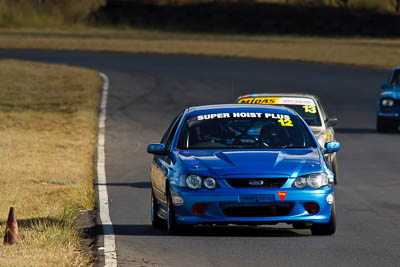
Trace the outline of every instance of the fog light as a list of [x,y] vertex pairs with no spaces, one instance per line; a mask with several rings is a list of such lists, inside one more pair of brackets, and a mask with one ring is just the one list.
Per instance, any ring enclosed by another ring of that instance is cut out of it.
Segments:
[[306,203],[305,208],[307,212],[311,215],[314,215],[319,212],[319,208],[320,209],[318,204],[317,203],[309,202],[310,203]]
[[216,182],[214,178],[209,177],[205,179],[203,183],[204,183],[204,185],[207,189],[212,190],[216,188]]
[[329,194],[326,198],[327,203],[329,204],[333,204],[334,200],[334,196],[331,194]]
[[197,216],[201,216],[205,214],[206,210],[206,208],[204,204],[196,204],[192,206],[192,211],[193,215]]
[[172,195],[172,201],[174,205],[179,206],[183,205],[184,203],[184,201],[182,197],[178,195],[174,195],[173,197]]

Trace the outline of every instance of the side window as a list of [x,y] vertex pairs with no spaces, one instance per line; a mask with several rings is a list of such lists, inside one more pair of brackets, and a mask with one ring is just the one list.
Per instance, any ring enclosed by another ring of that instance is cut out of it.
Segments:
[[166,143],[171,131],[178,120],[181,116],[181,114],[179,115],[173,120],[168,128],[164,134],[160,142],[160,143],[164,143],[162,144],[166,145]]
[[400,70],[399,72],[398,70],[394,72],[392,79],[390,83],[393,87],[394,86],[400,85]]
[[170,150],[172,141],[174,137],[179,124],[179,122],[182,116],[180,114],[174,122],[174,125],[166,141],[166,143],[165,145],[168,152]]

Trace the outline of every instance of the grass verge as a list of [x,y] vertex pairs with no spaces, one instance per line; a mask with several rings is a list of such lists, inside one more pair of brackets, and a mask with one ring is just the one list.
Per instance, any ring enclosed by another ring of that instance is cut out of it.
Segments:
[[81,233],[73,228],[78,209],[88,210],[93,209],[95,198],[93,186],[94,169],[93,164],[93,156],[95,152],[97,121],[98,117],[97,110],[100,95],[101,81],[95,71],[60,65],[52,65],[11,60],[0,60],[0,70],[0,157],[3,161],[0,165],[1,178],[0,183],[0,234],[4,233],[9,207],[14,205],[19,224],[21,240],[18,246],[5,246],[0,241],[0,266],[75,266],[88,265],[92,260],[91,256],[79,251]]
[[293,60],[326,63],[344,64],[390,68],[399,64],[400,52],[400,39],[364,38],[342,38],[290,36],[232,35],[199,34],[164,32],[148,30],[112,30],[95,28],[79,27],[73,31],[69,30],[42,29],[0,29],[0,48],[33,49],[76,50],[128,52],[145,53],[178,54],[187,54],[232,57],[270,59]]

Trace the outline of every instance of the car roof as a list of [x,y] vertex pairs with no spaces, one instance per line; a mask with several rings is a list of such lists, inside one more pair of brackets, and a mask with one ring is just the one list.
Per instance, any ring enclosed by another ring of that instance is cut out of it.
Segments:
[[242,98],[255,97],[270,97],[268,96],[275,97],[289,97],[310,98],[316,101],[317,99],[318,101],[318,97],[315,95],[303,93],[255,93],[253,94],[249,94],[240,96],[236,99]]
[[219,113],[224,112],[228,113],[237,112],[257,112],[274,113],[278,112],[282,114],[293,115],[298,115],[294,111],[286,107],[282,106],[275,105],[253,104],[220,104],[218,105],[211,105],[197,106],[186,108],[186,112],[189,116],[193,115],[213,113]]
[[400,70],[400,66],[393,68],[393,72],[394,71]]

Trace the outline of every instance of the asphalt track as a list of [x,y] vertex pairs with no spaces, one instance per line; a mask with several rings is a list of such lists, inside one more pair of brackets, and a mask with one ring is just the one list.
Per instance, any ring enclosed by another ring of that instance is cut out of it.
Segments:
[[[387,71],[367,68],[294,62],[236,59],[172,55],[142,55],[117,53],[67,52],[41,51],[20,51],[0,50],[0,58],[12,58],[82,66],[92,68],[106,73],[110,79],[110,90],[107,114],[106,135],[106,169],[110,202],[110,213],[116,235],[118,262],[121,266],[299,266],[400,266],[400,134],[375,134],[376,101],[380,91],[377,86],[387,78]],[[173,117],[187,106],[196,105],[232,102],[236,96],[251,92],[305,92],[319,95],[329,114],[338,117],[337,138],[342,144],[342,150],[339,154],[340,180],[336,190],[338,233],[329,237],[313,237],[308,230],[293,230],[285,225],[262,227],[199,227],[193,233],[183,236],[167,236],[164,232],[152,230],[150,222],[150,185],[148,176],[151,157],[145,153],[146,145],[151,142],[157,142]]]

